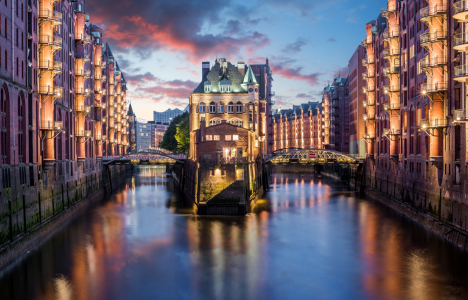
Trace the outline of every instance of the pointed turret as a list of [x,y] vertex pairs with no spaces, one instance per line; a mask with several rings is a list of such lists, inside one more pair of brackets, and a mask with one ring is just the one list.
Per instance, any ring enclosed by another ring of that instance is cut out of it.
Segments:
[[243,84],[242,82],[242,86],[246,91],[248,85],[258,85],[258,83],[255,77],[252,69],[250,65],[249,65],[248,69],[245,74]]

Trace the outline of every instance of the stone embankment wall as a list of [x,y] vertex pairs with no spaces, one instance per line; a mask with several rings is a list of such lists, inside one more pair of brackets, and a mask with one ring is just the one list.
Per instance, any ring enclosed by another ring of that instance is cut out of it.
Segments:
[[[464,182],[458,179],[456,175],[449,172],[442,177],[440,172],[419,172],[417,168],[413,172],[405,172],[396,166],[388,165],[378,165],[378,163],[368,158],[364,168],[364,194],[384,203],[429,227],[451,241],[468,250],[468,198]],[[449,178],[453,174],[453,181]]]
[[[101,162],[86,162],[80,165],[74,172],[65,166],[52,183],[47,183],[50,179],[50,171],[47,176],[39,177],[36,172],[32,174],[23,174],[19,167],[12,167],[7,170],[11,178],[3,178],[6,187],[0,190],[0,270],[29,250],[34,248],[57,229],[91,204],[102,199],[125,180],[125,172],[131,168],[124,166],[112,166],[108,168],[104,167]],[[7,173],[3,167],[3,176]],[[26,180],[21,176],[26,176],[28,180]]]

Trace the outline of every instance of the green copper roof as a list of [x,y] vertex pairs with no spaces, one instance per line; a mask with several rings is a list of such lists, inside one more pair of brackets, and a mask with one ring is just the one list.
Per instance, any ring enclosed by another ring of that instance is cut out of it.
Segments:
[[249,67],[244,77],[243,85],[258,85],[258,84],[252,70],[251,66],[249,64]]

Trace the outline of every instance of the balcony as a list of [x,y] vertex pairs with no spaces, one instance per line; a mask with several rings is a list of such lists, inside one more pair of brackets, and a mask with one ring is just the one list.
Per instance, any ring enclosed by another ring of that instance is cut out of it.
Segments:
[[55,49],[57,49],[57,50],[62,48],[62,38],[57,36],[49,35],[39,35],[39,45],[42,46],[51,46]]
[[392,25],[394,26],[390,26],[386,32],[384,32],[382,36],[385,42],[386,41],[392,39],[399,39],[399,36],[400,30],[398,25]]
[[80,87],[76,88],[75,89],[75,93],[76,95],[80,95],[89,96],[90,92],[90,90],[86,88]]
[[370,121],[374,121],[375,119],[375,117],[371,117],[371,116],[367,114],[363,114],[363,116],[362,114],[363,118],[366,122]]
[[44,10],[39,10],[39,20],[43,22],[52,22],[54,26],[55,25],[61,25],[62,23],[62,17],[63,17],[62,13],[53,10],[43,9]]
[[453,4],[453,18],[458,20],[464,22],[467,20],[468,16],[468,1],[464,0],[458,2]]
[[423,33],[420,37],[420,42],[421,46],[428,46],[429,44],[441,42],[447,40],[447,31],[443,30],[436,30],[438,31]]
[[421,87],[421,93],[424,95],[429,94],[446,92],[448,89],[448,83],[446,82],[437,82],[439,83],[427,84],[423,84]]
[[61,87],[43,86],[39,86],[39,94],[43,95],[47,95],[57,97],[61,97],[63,94],[63,88]]
[[400,91],[400,86],[398,85],[385,85],[387,86],[383,86],[383,92],[386,94],[398,92]]
[[421,69],[423,70],[427,70],[429,69],[442,67],[447,64],[447,59],[444,57],[436,57],[432,58],[427,58],[422,60],[421,63]]
[[91,131],[89,130],[76,130],[76,132],[75,136],[77,137],[90,138],[91,136]]
[[422,119],[421,122],[420,129],[424,130],[428,129],[437,128],[442,128],[447,127],[447,120],[445,119],[439,119],[436,118],[432,119]]
[[388,137],[399,135],[401,131],[399,129],[389,128],[384,128],[383,131],[383,136]]
[[400,104],[392,103],[384,103],[383,105],[384,111],[388,112],[395,111],[400,111]]
[[40,60],[39,63],[39,69],[48,71],[52,71],[55,73],[62,73],[63,66],[62,62],[50,60]]
[[75,36],[75,40],[79,40],[78,41],[83,43],[85,44],[89,44],[91,41],[91,36],[86,33],[83,33]]
[[383,68],[383,75],[385,76],[389,76],[397,74],[399,74],[400,70],[400,66],[397,66],[393,67],[387,67]]
[[420,10],[420,20],[423,22],[429,22],[432,18],[445,16],[447,13],[447,7],[446,3],[442,3],[444,4],[437,4],[430,6],[425,7]]
[[272,97],[273,96],[275,96],[275,92],[274,91],[270,91],[269,95]]
[[372,39],[368,40],[369,39],[365,39],[363,40],[362,41],[362,46],[364,47],[368,47],[366,46],[372,44]]
[[363,87],[363,93],[373,93],[375,91],[375,87]]
[[79,69],[81,70],[76,70],[75,72],[75,76],[87,78],[90,78],[91,76],[91,71],[89,70]]
[[398,8],[396,4],[394,3],[388,3],[387,8],[382,10],[382,17],[383,17],[388,19],[391,13],[393,13],[398,12]]
[[106,103],[98,103],[96,102],[94,106],[95,108],[103,110],[106,109]]
[[61,121],[44,121],[40,123],[40,130],[47,131],[62,131],[63,129],[63,122]]
[[76,59],[80,59],[86,61],[90,61],[91,56],[90,54],[86,54],[83,52],[75,52],[75,57]]
[[363,139],[367,141],[367,140],[371,140],[375,139],[375,136],[368,134],[364,134],[363,137]]
[[464,52],[468,51],[468,38],[466,33],[459,33],[454,35],[454,44],[453,49],[459,51]]
[[374,72],[368,72],[370,71],[366,72],[365,72],[362,74],[363,80],[367,80],[375,77],[375,76]]
[[107,76],[105,75],[101,75],[100,80],[104,82],[107,80]]
[[454,118],[454,122],[457,123],[468,122],[467,114],[466,110],[462,109],[460,110],[455,110]]
[[91,111],[91,106],[81,105],[76,105],[75,108],[75,112],[80,113],[84,113],[86,115],[90,113]]
[[388,49],[384,49],[383,53],[382,51],[383,58],[389,60],[393,58],[395,56],[399,56],[400,52],[399,49],[394,49],[386,48]]
[[369,58],[366,58],[362,60],[362,65],[366,67],[369,65],[370,65],[374,64],[374,60]]
[[467,82],[468,78],[468,65],[462,65],[454,68],[454,80],[458,82]]
[[106,61],[102,61],[100,66],[102,67],[100,68],[106,68],[107,64],[107,62]]

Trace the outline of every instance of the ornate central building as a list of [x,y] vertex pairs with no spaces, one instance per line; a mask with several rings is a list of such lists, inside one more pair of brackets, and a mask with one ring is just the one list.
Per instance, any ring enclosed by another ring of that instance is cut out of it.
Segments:
[[218,59],[210,70],[210,62],[202,62],[202,81],[190,96],[190,139],[191,143],[190,156],[192,160],[223,158],[224,159],[244,159],[253,160],[260,154],[267,154],[267,137],[271,129],[270,124],[266,122],[271,108],[271,91],[272,73],[267,62],[263,65],[249,65],[246,70],[245,62],[239,62],[237,68],[225,59]]

